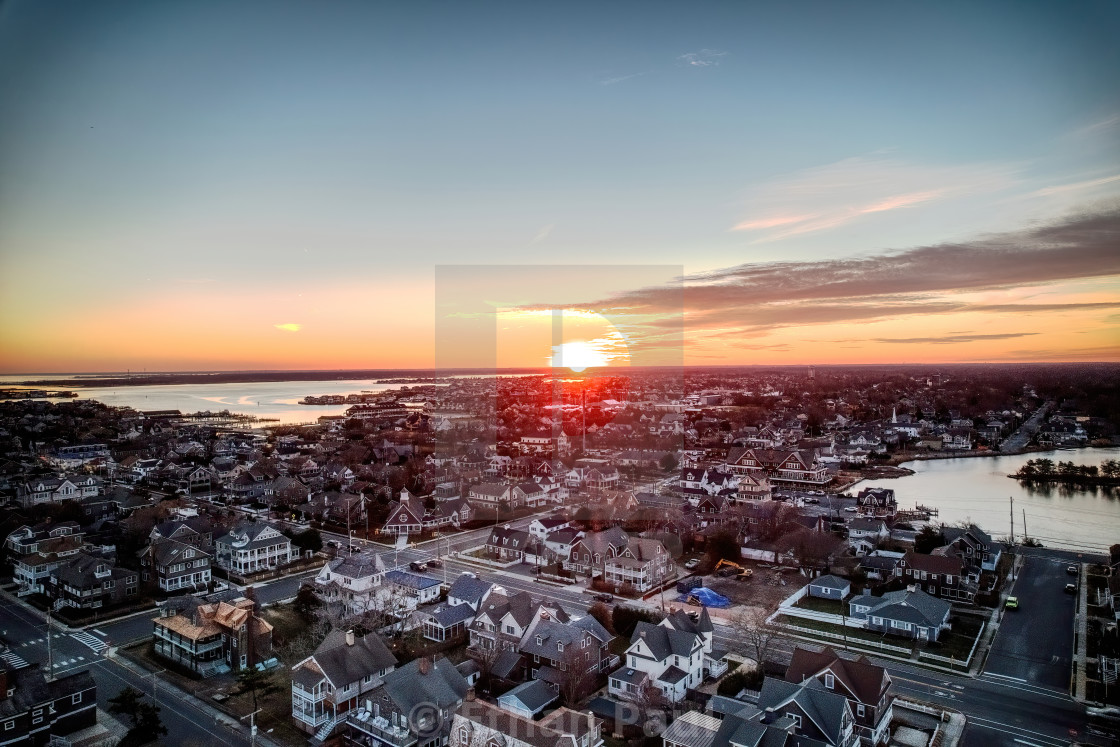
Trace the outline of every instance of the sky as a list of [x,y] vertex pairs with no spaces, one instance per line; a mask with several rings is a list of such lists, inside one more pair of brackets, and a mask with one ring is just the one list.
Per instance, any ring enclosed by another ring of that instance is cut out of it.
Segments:
[[[1120,360],[1120,6],[1114,2],[453,3],[449,2],[9,2],[0,12],[0,372],[431,367],[467,362],[471,345],[443,334],[458,303],[486,307],[500,341],[484,345],[498,365],[546,366],[559,344],[581,341],[623,366],[660,344],[688,365]],[[454,267],[490,267],[488,283],[454,282]],[[568,310],[561,341],[550,309]]]

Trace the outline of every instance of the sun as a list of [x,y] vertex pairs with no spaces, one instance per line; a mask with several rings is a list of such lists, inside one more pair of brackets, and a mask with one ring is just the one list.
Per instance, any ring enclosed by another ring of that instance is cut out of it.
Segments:
[[555,346],[551,361],[552,367],[566,367],[577,373],[582,372],[588,368],[607,366],[610,358],[595,346],[585,341],[576,340]]

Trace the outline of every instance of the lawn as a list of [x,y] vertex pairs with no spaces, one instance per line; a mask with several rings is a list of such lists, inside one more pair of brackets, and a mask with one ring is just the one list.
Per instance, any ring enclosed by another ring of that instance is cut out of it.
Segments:
[[[857,628],[845,627],[848,639],[855,641],[867,641],[905,647],[909,643],[907,639],[895,638]],[[796,626],[829,633],[842,634],[841,626],[825,622],[786,616],[778,617],[781,622],[791,624]],[[841,639],[829,639],[832,644],[838,643]]]
[[927,645],[926,650],[932,654],[945,657],[954,657],[961,662],[967,659],[980,632],[982,624],[981,620],[970,617],[960,617],[951,620],[953,629],[941,632],[938,641]]
[[797,602],[795,606],[814,611],[828,613],[838,615],[843,615],[848,613],[848,605],[842,601],[806,596]]

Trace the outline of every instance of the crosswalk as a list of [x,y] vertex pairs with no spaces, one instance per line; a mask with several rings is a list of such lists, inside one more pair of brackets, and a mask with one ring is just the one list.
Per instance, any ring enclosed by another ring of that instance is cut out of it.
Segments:
[[13,669],[17,669],[28,666],[28,662],[18,655],[13,652],[8,652],[0,654],[0,658]]
[[94,653],[100,653],[109,646],[104,641],[89,633],[82,631],[72,633],[70,637],[92,649]]

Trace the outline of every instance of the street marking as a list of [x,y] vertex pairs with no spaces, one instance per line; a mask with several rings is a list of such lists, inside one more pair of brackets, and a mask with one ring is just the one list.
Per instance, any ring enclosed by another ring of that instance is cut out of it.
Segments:
[[107,634],[103,631],[99,629],[93,629],[93,632],[104,637],[108,637],[108,634]]
[[99,653],[108,647],[106,643],[100,639],[84,631],[80,631],[71,634],[72,638],[92,649],[94,653]]
[[1015,677],[992,672],[984,672],[983,675],[984,676],[996,677],[1004,679],[1011,680],[1023,683],[1027,683],[1027,680],[1023,678]]
[[1066,747],[1068,741],[1063,739],[1021,727],[975,716],[969,716],[968,721],[980,727],[995,730],[1002,730],[1006,732],[1018,732],[1022,734],[1008,734],[1013,737],[1024,737],[1047,740],[1046,745],[1053,745],[1053,747]]
[[17,669],[28,666],[28,662],[16,653],[8,652],[0,655],[0,659],[1,659],[12,667]]

